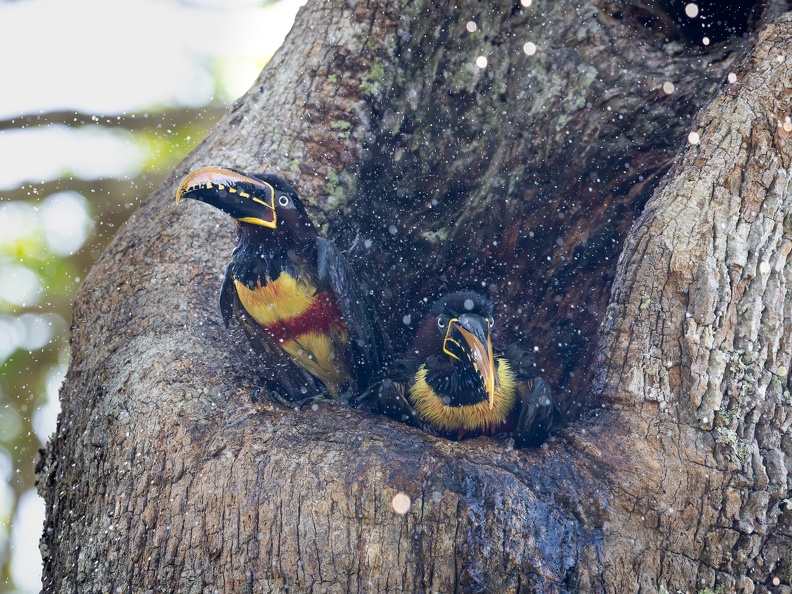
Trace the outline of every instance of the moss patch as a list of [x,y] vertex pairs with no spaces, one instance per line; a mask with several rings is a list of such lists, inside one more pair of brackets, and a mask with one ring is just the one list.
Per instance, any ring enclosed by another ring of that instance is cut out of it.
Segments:
[[384,66],[380,63],[375,63],[367,75],[363,79],[359,87],[359,91],[361,96],[373,98],[377,97],[381,94],[382,86],[382,82],[385,76]]

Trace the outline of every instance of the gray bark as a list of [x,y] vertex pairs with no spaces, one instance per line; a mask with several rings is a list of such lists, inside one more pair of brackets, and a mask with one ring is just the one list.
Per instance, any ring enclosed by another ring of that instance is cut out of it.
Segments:
[[[783,127],[792,110],[792,17],[765,25],[786,3],[772,3],[752,21],[762,34],[699,46],[658,8],[617,2],[536,2],[527,10],[508,2],[450,5],[369,1],[313,3],[303,10],[282,50],[214,132],[130,218],[85,281],[75,303],[71,361],[59,427],[40,464],[40,487],[48,506],[43,544],[46,591],[459,592],[696,592],[706,587],[745,592],[789,591],[792,512],[789,507],[791,299],[788,289],[791,133]],[[342,243],[356,233],[375,242],[365,266],[397,342],[407,340],[402,315],[415,311],[416,299],[454,288],[481,286],[498,302],[504,336],[538,347],[546,376],[560,393],[567,426],[541,449],[510,451],[489,438],[450,443],[380,417],[333,405],[297,412],[251,402],[257,363],[238,328],[222,330],[216,296],[233,244],[233,223],[207,206],[172,202],[180,176],[202,164],[282,172],[307,198],[317,222]],[[406,516],[395,513],[390,502],[401,491],[413,501]],[[690,131],[699,132],[701,144],[685,146]],[[537,44],[536,56],[522,52],[527,40]],[[472,65],[479,54],[489,59],[485,70]],[[669,96],[660,89],[667,80],[676,86]]]

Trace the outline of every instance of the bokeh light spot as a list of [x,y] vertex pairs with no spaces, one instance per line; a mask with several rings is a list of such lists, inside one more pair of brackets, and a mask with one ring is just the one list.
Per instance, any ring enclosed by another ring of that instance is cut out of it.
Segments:
[[9,189],[17,187],[25,182],[40,182],[60,178],[67,170],[84,179],[95,179],[103,177],[137,176],[143,164],[145,153],[129,132],[94,128],[73,129],[63,125],[53,125],[45,128],[10,130],[0,134],[0,149],[4,162],[0,172],[0,189]]
[[57,417],[60,411],[59,391],[66,374],[67,366],[64,364],[53,368],[49,371],[46,381],[46,403],[38,407],[34,413],[31,420],[31,424],[36,435],[42,445],[46,444],[51,435],[54,433],[57,423]]
[[39,277],[34,271],[27,267],[19,264],[8,264],[0,267],[0,302],[4,301],[13,305],[26,306],[34,305],[38,302],[41,285]]
[[25,591],[36,592],[41,589],[41,582],[42,566],[39,545],[45,514],[44,502],[38,495],[35,489],[31,489],[23,493],[19,499],[11,533],[11,546],[14,551],[10,564],[11,574],[15,584]]
[[40,217],[47,243],[50,249],[58,255],[66,256],[72,254],[81,248],[87,238],[91,223],[87,202],[81,194],[69,191],[53,194],[44,200],[40,210]]
[[2,234],[0,234],[0,246],[11,246],[21,239],[33,235],[37,229],[37,218],[33,206],[25,202],[19,201],[13,201],[0,204],[0,229],[2,229]]

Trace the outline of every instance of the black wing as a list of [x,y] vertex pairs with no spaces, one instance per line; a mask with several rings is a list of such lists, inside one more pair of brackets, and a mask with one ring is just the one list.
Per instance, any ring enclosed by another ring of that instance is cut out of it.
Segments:
[[225,270],[224,278],[220,294],[220,307],[224,329],[228,329],[231,321],[234,316],[234,311],[237,306],[238,299],[233,280],[233,263],[229,263]]
[[516,374],[518,380],[517,393],[520,404],[520,413],[514,433],[516,447],[535,447],[542,444],[550,435],[554,427],[558,425],[561,418],[561,414],[554,395],[550,387],[545,380],[537,375],[539,369],[533,356],[528,352],[514,345],[510,345],[504,349],[504,353]]
[[515,447],[535,447],[541,445],[550,435],[559,418],[559,410],[549,385],[539,376],[518,385],[518,395],[521,405],[520,414],[514,431]]
[[536,376],[539,369],[533,356],[527,351],[515,345],[510,345],[501,350],[503,354],[510,364],[519,382],[531,379]]
[[315,240],[317,254],[318,292],[330,288],[334,294],[341,311],[349,337],[354,359],[354,369],[357,391],[363,391],[377,379],[384,376],[388,362],[387,340],[375,310],[366,293],[361,287],[361,280],[352,268],[343,254],[330,240],[320,237]]
[[261,374],[267,388],[271,392],[276,392],[286,399],[295,402],[328,395],[325,387],[308,372],[295,364],[284,350],[272,342],[270,338],[245,310],[238,297],[234,283],[232,265],[228,264],[220,296],[220,306],[224,325],[227,329],[232,318],[236,318],[241,324],[254,351],[261,360],[258,370]]

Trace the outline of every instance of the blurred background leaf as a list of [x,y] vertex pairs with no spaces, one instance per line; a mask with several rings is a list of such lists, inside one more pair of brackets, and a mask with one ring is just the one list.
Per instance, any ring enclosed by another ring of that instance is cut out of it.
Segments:
[[33,486],[37,454],[54,430],[58,412],[58,391],[68,364],[68,339],[72,300],[82,279],[126,217],[205,136],[230,103],[245,92],[285,37],[303,0],[256,2],[241,0],[125,0],[114,4],[92,0],[0,0],[0,20],[4,25],[0,43],[0,76],[4,87],[0,100],[0,453],[0,540],[1,592],[39,592],[42,561],[38,547],[45,509]]

